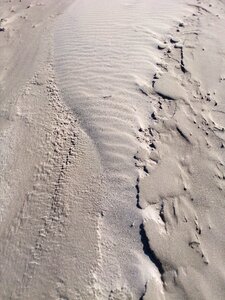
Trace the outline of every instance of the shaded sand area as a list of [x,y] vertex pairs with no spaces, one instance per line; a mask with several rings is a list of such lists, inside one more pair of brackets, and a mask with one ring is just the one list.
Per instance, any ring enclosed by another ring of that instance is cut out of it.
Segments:
[[225,228],[224,212],[225,154],[225,58],[225,5],[223,1],[177,0],[116,0],[20,1],[0,1],[0,53],[0,150],[1,185],[0,203],[0,299],[55,299],[60,300],[83,299],[136,300],[225,299],[225,241],[223,235]]

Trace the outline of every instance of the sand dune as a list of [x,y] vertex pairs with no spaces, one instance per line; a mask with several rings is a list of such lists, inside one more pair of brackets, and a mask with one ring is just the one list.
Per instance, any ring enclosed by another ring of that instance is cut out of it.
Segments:
[[225,229],[224,212],[224,125],[225,68],[224,51],[225,6],[223,1],[179,0],[113,0],[78,0],[37,2],[24,0],[20,1],[11,0],[0,3],[0,50],[0,102],[1,195],[0,200],[0,299],[106,299],[115,300],[225,299],[224,243],[223,234]]

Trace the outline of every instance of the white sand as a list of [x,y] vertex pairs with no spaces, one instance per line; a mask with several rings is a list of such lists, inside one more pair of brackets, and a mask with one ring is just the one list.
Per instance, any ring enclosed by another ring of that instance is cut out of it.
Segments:
[[224,49],[225,7],[223,1],[175,0],[78,0],[37,2],[12,0],[0,3],[1,17],[0,46],[1,52],[0,99],[1,103],[0,120],[1,175],[0,218],[0,299],[125,299],[155,300],[170,299],[225,299],[224,237],[224,158],[225,70]]

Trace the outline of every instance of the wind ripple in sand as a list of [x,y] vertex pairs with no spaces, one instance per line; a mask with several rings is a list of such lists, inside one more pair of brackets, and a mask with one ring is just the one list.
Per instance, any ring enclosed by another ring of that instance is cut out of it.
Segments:
[[[108,168],[113,160],[113,150],[108,156],[106,137],[111,141],[111,131],[115,131],[122,144],[129,144],[130,152],[118,148],[117,152],[130,157],[135,152],[134,137],[136,127],[138,122],[136,118],[138,107],[147,101],[144,96],[140,94],[135,83],[136,79],[144,80],[152,68],[151,56],[154,61],[154,43],[153,34],[144,32],[150,29],[159,31],[159,20],[165,18],[171,19],[170,15],[174,14],[174,6],[171,1],[163,1],[159,10],[155,3],[126,1],[99,1],[79,1],[72,6],[58,26],[56,34],[55,53],[56,69],[58,73],[59,83],[65,95],[65,99],[79,117],[83,127],[94,140]],[[119,169],[126,166],[127,159],[121,160],[116,159]],[[115,127],[115,117],[118,121]],[[176,8],[180,5],[178,1]]]

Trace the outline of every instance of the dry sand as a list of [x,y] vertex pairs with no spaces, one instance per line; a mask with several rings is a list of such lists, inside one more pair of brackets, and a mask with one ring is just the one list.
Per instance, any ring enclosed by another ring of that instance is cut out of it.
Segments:
[[224,198],[225,180],[225,40],[225,2],[218,0],[113,0],[78,0],[56,1],[13,0],[0,2],[0,102],[0,171],[0,299],[50,299],[67,300],[71,299],[150,300],[198,299],[225,300],[225,218]]

